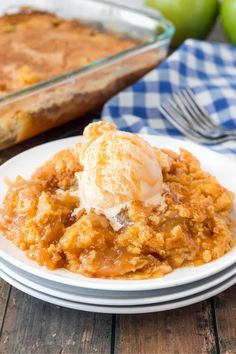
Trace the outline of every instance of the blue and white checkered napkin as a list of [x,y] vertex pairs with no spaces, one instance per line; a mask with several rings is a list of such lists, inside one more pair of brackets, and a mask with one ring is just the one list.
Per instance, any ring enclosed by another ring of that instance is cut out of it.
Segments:
[[[103,119],[113,122],[122,130],[138,133],[160,134],[180,138],[184,136],[163,117],[158,108],[161,102],[169,98],[172,92],[180,90],[187,87],[192,89],[198,101],[217,122],[229,129],[236,129],[236,48],[229,45],[221,44],[216,44],[193,40],[187,40],[181,47],[159,66],[133,85],[112,98],[105,106],[102,115]],[[217,151],[228,155],[232,158],[236,160],[236,141],[213,146],[209,146]]]

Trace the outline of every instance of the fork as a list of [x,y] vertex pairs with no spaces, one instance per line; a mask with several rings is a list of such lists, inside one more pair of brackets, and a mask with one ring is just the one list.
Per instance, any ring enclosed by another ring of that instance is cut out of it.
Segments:
[[210,144],[214,144],[221,143],[229,141],[236,140],[236,130],[227,130],[222,127],[218,126],[202,107],[198,103],[195,98],[193,92],[189,89],[185,89],[173,94],[171,98],[161,104],[159,108],[164,117],[169,121],[180,131],[185,135],[191,139],[199,143]]

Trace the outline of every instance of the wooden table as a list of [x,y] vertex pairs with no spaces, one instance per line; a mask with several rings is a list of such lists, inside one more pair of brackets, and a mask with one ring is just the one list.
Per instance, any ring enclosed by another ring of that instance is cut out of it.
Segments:
[[[104,354],[108,353],[125,354],[196,354],[215,353],[236,354],[236,286],[211,299],[185,308],[159,313],[140,315],[106,315],[70,310],[49,304],[31,297],[12,287],[0,279],[0,354],[70,354],[74,353],[87,354]],[[20,152],[26,149],[45,142],[82,133],[84,126],[90,122],[92,118],[99,116],[99,112],[95,112],[81,119],[41,135],[0,153],[0,164]],[[218,25],[209,38],[213,40],[224,41],[224,37]]]

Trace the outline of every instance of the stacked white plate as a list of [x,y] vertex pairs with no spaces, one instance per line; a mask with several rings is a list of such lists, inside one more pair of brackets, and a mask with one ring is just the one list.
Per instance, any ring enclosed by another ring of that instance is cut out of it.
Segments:
[[[220,293],[236,283],[236,247],[219,259],[202,266],[191,268],[180,268],[162,278],[156,279],[134,281],[126,280],[113,280],[88,278],[62,269],[54,271],[49,271],[27,258],[24,253],[17,248],[0,234],[0,276],[6,281],[23,292],[45,301],[61,306],[80,310],[104,313],[144,313],[168,310],[189,305],[204,300]],[[236,193],[236,163],[218,154],[194,144],[169,138],[149,136],[143,137],[154,146],[171,149],[177,151],[180,146],[192,152],[201,162],[204,169],[214,174],[223,185]],[[33,171],[55,153],[65,148],[73,146],[76,142],[80,141],[81,137],[65,139],[42,145],[27,151],[15,157],[0,167],[0,206],[7,189],[4,183],[5,177],[13,179],[19,174],[28,179]]]

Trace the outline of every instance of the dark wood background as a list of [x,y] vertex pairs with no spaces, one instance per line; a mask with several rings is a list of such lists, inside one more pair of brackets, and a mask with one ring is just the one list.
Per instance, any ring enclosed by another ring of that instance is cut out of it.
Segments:
[[[70,354],[74,353],[89,354],[167,354],[212,354],[217,353],[236,354],[236,286],[209,300],[184,308],[165,312],[141,315],[105,315],[72,310],[52,305],[31,297],[12,287],[0,279],[0,354]],[[29,148],[45,142],[69,136],[81,134],[84,128],[93,118],[97,118],[100,114],[99,109],[76,121],[41,135],[16,146],[0,152],[0,164],[22,151]],[[209,39],[224,42],[224,38],[218,23]]]

